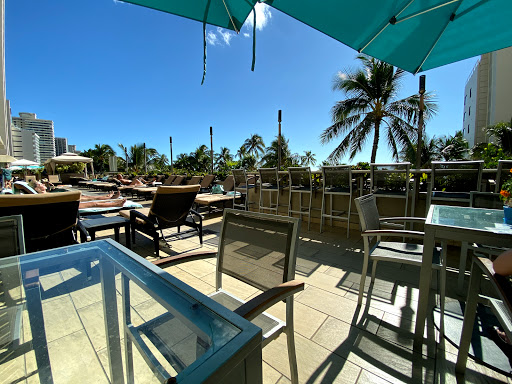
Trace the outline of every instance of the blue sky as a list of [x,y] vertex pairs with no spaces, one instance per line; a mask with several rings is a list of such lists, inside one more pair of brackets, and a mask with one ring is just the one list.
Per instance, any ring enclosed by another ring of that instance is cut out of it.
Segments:
[[[340,71],[356,67],[357,52],[272,8],[259,15],[256,37],[256,69],[251,73],[252,47],[252,29],[247,22],[239,35],[213,27],[206,28],[209,38],[206,81],[201,87],[203,53],[202,24],[172,15],[112,0],[71,1],[67,0],[7,0],[5,13],[6,65],[6,88],[13,116],[21,112],[34,112],[40,118],[54,121],[56,137],[65,137],[81,151],[100,143],[109,144],[121,155],[117,143],[127,146],[142,142],[169,156],[169,136],[173,136],[173,153],[191,152],[201,144],[209,144],[209,126],[214,128],[214,151],[225,145],[234,153],[251,133],[261,134],[267,146],[277,133],[277,110],[283,110],[282,132],[290,141],[291,151],[301,154],[306,150],[312,150],[318,161],[324,160],[337,144],[320,145],[319,135],[330,123],[330,108],[344,94],[331,91],[332,78]],[[425,72],[428,90],[436,92],[440,113],[425,127],[429,136],[451,135],[462,128],[464,85],[478,59],[474,58]],[[401,98],[417,92],[419,77],[408,74],[404,80]],[[377,156],[378,163],[392,160],[382,139]],[[369,161],[371,151],[369,146],[352,161]]]

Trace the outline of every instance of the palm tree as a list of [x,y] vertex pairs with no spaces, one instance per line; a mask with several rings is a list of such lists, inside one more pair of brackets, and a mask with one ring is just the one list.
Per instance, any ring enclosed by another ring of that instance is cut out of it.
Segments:
[[[431,168],[431,161],[436,161],[441,159],[440,148],[440,140],[435,137],[435,136],[430,139],[424,136],[422,145],[421,150],[421,168]],[[415,143],[403,148],[400,154],[400,160],[409,162],[415,165],[416,159],[416,153],[417,147]]]
[[116,156],[115,152],[110,145],[106,144],[95,144],[94,148],[81,152],[82,156],[91,157],[95,166],[95,168],[98,172],[102,172],[106,171],[109,167],[109,156]]
[[257,159],[261,153],[262,155],[265,151],[265,145],[261,136],[257,134],[252,134],[249,138],[245,140],[243,146],[248,154],[253,154]]
[[312,153],[312,151],[304,151],[304,155],[302,156],[301,157],[301,165],[305,166],[316,165],[316,161],[315,154]]
[[244,145],[242,145],[238,150],[236,156],[241,160],[247,153],[247,151]]
[[227,163],[233,160],[233,156],[231,155],[230,150],[226,147],[221,147],[219,152],[216,156],[216,166],[220,168],[226,166]]
[[[261,161],[264,167],[277,167],[278,163],[278,138],[272,141],[270,147],[267,147],[265,154],[262,158]],[[286,168],[292,166],[297,165],[299,159],[294,159],[289,148],[289,141],[281,134],[281,163],[282,167]]]
[[[348,151],[351,161],[361,150],[373,132],[373,143],[371,157],[371,162],[375,162],[381,132],[383,128],[387,144],[391,149],[393,158],[398,160],[399,150],[411,145],[411,138],[416,131],[415,125],[417,124],[419,112],[419,95],[414,95],[397,101],[397,95],[405,72],[386,63],[364,55],[360,55],[356,58],[362,63],[363,67],[345,74],[335,76],[332,89],[344,92],[349,98],[338,102],[332,107],[331,112],[333,125],[325,129],[320,136],[322,144],[328,143],[341,135],[345,135],[342,141],[328,157],[328,161],[339,161]],[[431,94],[424,93],[425,100],[424,121],[426,121],[436,113],[437,107]]]
[[463,131],[458,131],[454,136],[450,136],[446,138],[439,139],[439,146],[440,154],[445,161],[458,160],[465,159],[469,150],[469,145],[467,141],[463,136]]
[[499,147],[501,147],[506,154],[512,154],[512,121],[508,123],[506,122],[500,122],[494,125],[489,126],[483,129],[486,133],[486,134],[494,138],[495,144]]

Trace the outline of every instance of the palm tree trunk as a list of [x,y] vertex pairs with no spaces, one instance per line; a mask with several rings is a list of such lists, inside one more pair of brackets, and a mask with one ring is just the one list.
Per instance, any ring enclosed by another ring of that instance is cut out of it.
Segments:
[[375,163],[376,156],[378,147],[379,136],[380,132],[380,120],[375,121],[374,138],[373,144],[371,158],[371,163]]

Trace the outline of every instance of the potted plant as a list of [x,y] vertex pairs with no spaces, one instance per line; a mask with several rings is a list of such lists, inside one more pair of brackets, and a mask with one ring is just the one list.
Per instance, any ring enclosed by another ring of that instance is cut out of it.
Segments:
[[[505,222],[508,224],[512,224],[512,177],[509,177],[503,184],[500,192],[501,198],[504,203],[504,210]],[[512,168],[511,171],[512,173]]]

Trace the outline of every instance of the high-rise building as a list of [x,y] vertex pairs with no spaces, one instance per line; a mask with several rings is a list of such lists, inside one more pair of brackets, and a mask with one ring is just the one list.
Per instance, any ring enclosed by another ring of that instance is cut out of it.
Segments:
[[25,159],[41,163],[40,154],[40,147],[39,149],[40,142],[39,137],[36,133],[29,130],[21,129],[16,127],[12,127],[12,136],[13,152],[13,156],[18,159]]
[[510,70],[512,66],[512,47],[485,54],[481,56],[480,60],[475,66],[465,86],[463,125],[463,133],[471,148],[476,144],[489,141],[483,130],[487,126],[503,121],[510,122],[512,115],[512,74]]
[[68,152],[68,142],[67,138],[60,138],[56,137],[55,140],[55,150],[56,156],[59,156],[64,153]]
[[76,149],[76,145],[74,145],[68,144],[68,148],[67,152],[74,153],[78,153]]
[[18,117],[12,117],[13,126],[19,128],[28,130],[37,133],[39,137],[39,141],[40,159],[42,163],[49,159],[55,156],[54,125],[53,121],[38,119],[35,113],[30,113],[20,112]]

